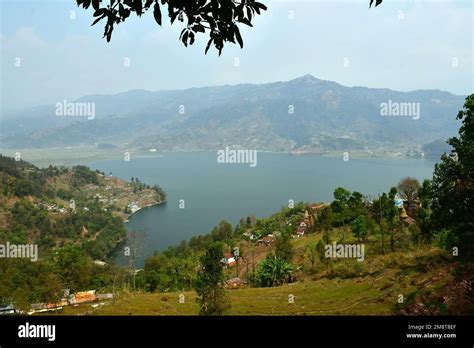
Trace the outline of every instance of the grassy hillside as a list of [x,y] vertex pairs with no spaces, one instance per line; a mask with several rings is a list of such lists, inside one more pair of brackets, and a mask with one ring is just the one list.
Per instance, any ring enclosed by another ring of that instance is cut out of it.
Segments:
[[[443,294],[455,282],[454,271],[460,265],[453,263],[445,251],[432,247],[426,247],[410,252],[402,251],[378,256],[367,260],[367,271],[357,276],[349,276],[317,279],[319,280],[304,279],[295,283],[269,288],[246,288],[227,291],[231,306],[228,315],[389,315],[405,313],[418,302],[420,294],[428,299],[432,293]],[[72,315],[90,314],[95,315],[197,315],[199,311],[195,291],[155,293],[138,292],[121,294],[116,301],[93,307],[89,304],[65,308],[61,314]],[[304,240],[308,241],[316,237],[310,238],[301,238],[295,244],[303,244]],[[437,304],[430,302],[431,309],[439,311]],[[398,303],[399,295],[404,295],[403,303]],[[180,298],[184,294],[184,303],[180,303]]]

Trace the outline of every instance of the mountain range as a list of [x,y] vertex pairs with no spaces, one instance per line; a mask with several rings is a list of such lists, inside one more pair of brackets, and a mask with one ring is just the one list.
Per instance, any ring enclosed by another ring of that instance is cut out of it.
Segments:
[[[416,148],[433,141],[456,135],[460,124],[454,118],[462,107],[465,97],[438,90],[421,90],[402,92],[386,89],[359,87],[350,87],[306,75],[289,81],[260,84],[245,84],[158,91],[134,90],[113,95],[91,95],[76,99],[74,103],[94,103],[95,117],[73,116],[56,116],[56,105],[47,105],[3,116],[1,120],[0,148],[42,148],[64,146],[91,145],[145,149],[155,148],[159,151],[200,151],[221,149],[229,146],[266,151],[302,151],[315,152],[337,150],[346,150]],[[382,105],[393,105],[399,103],[415,103],[420,109],[419,118],[407,116],[385,116],[381,111]]]

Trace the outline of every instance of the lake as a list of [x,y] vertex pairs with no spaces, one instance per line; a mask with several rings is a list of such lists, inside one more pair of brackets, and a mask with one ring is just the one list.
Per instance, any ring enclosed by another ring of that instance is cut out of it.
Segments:
[[[247,164],[227,164],[217,163],[217,153],[166,153],[154,156],[132,157],[130,161],[116,160],[107,160],[90,163],[89,167],[129,180],[133,176],[150,185],[159,184],[168,194],[168,203],[143,209],[132,216],[126,230],[146,231],[145,248],[138,265],[142,266],[145,258],[153,254],[155,250],[161,251],[195,235],[208,233],[220,220],[227,220],[235,226],[242,216],[255,215],[259,217],[266,217],[287,206],[289,200],[313,202],[331,201],[334,190],[339,186],[368,195],[375,195],[387,191],[404,177],[413,176],[421,180],[431,178],[435,162],[427,159],[351,159],[345,162],[342,158],[331,158],[314,155],[296,156],[286,154],[264,153],[258,152],[258,166],[252,168]],[[123,265],[122,250],[114,256]],[[184,200],[184,208],[180,208],[180,200]]]

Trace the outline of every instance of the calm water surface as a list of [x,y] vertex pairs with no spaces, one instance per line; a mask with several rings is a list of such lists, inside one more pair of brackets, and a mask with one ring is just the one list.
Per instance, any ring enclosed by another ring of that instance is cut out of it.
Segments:
[[[366,194],[374,195],[388,190],[406,176],[413,176],[419,179],[431,178],[435,161],[424,159],[405,159],[383,160],[379,159],[359,160],[352,159],[346,162],[338,158],[329,158],[318,156],[295,156],[284,154],[258,153],[258,165],[252,169],[248,164],[218,164],[216,153],[166,153],[159,156],[133,157],[129,162],[118,160],[109,160],[90,163],[91,167],[127,180],[136,177],[149,185],[158,184],[168,193],[168,202],[162,205],[146,208],[133,215],[126,229],[146,232],[146,244],[140,264],[156,250],[163,250],[195,235],[207,233],[221,220],[227,220],[234,225],[243,217],[250,215],[265,217],[288,205],[288,200],[313,202],[330,201],[335,188],[340,186]],[[116,253],[117,262],[124,263],[121,253]],[[179,208],[179,200],[184,200],[185,209]]]

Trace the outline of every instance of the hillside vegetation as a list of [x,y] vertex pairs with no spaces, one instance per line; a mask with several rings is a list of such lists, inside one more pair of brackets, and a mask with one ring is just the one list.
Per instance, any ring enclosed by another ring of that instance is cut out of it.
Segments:
[[33,260],[23,258],[2,256],[0,260],[0,304],[15,302],[19,308],[28,309],[30,304],[36,302],[52,302],[60,298],[63,288],[78,291],[92,287],[99,289],[111,289],[118,282],[126,278],[126,271],[112,264],[97,266],[93,261],[106,259],[109,254],[126,236],[126,231],[123,221],[130,213],[129,203],[135,201],[142,205],[153,204],[166,200],[166,195],[160,187],[156,186],[152,188],[134,178],[131,183],[97,171],[93,171],[84,166],[38,168],[25,161],[0,155],[0,244],[5,251],[9,245],[25,245],[36,247],[39,255]]
[[[377,257],[368,262],[363,271],[357,274],[349,274],[341,273],[330,278],[323,277],[317,280],[319,275],[311,276],[294,283],[271,288],[245,288],[228,291],[230,309],[226,315],[391,315],[404,313],[409,314],[447,314],[441,303],[426,300],[434,293],[450,296],[466,296],[462,293],[450,294],[450,285],[455,281],[454,272],[458,267],[444,251],[436,248],[425,248],[415,251],[399,252]],[[71,315],[89,314],[99,315],[198,315],[199,309],[194,290],[182,292],[152,293],[137,292],[133,293],[123,292],[117,300],[95,309],[88,305],[66,308],[62,314]],[[465,313],[465,309],[457,308],[450,308],[450,314]],[[405,303],[398,303],[399,294],[405,295]],[[311,238],[304,238],[309,242]]]

